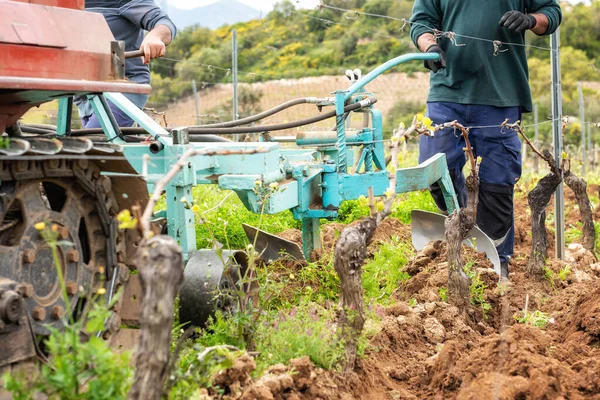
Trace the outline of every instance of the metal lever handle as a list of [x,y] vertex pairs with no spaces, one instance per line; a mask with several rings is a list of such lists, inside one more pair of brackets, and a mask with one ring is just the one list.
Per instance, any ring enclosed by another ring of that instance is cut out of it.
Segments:
[[136,50],[134,51],[124,52],[125,59],[140,57],[142,57],[144,56],[144,52],[141,50]]

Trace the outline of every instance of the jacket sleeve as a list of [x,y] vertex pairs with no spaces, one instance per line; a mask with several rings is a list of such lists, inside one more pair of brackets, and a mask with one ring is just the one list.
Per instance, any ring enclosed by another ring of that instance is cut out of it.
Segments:
[[158,25],[164,25],[168,27],[171,32],[171,41],[176,37],[177,30],[173,22],[161,8],[157,6],[154,0],[134,0],[122,7],[120,11],[121,15],[129,20],[134,24],[147,31],[150,31]]
[[539,13],[543,14],[547,17],[549,25],[545,35],[552,34],[558,28],[562,21],[562,11],[560,6],[557,0],[529,0],[529,6],[528,13]]
[[441,12],[439,0],[416,0],[413,7],[413,12],[410,21],[411,26],[410,31],[411,39],[418,49],[417,41],[420,36],[425,33],[433,33],[434,29],[441,30],[442,13]]

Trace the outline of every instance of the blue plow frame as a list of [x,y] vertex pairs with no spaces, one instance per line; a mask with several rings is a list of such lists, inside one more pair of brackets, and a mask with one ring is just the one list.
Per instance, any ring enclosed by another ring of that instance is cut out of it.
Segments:
[[[141,126],[162,146],[158,153],[153,153],[147,144],[126,144],[113,129],[107,112],[96,95],[88,96],[109,141],[123,145],[124,153],[135,170],[146,179],[150,192],[156,181],[160,179],[175,165],[182,154],[190,148],[233,150],[229,155],[202,155],[194,157],[166,188],[166,209],[158,213],[156,217],[166,217],[169,234],[181,244],[186,261],[197,248],[194,214],[182,198],[191,201],[193,187],[200,184],[217,184],[220,188],[234,191],[249,211],[270,214],[291,210],[295,219],[302,221],[303,251],[307,260],[314,250],[321,248],[319,231],[320,219],[335,219],[342,201],[367,196],[371,187],[375,196],[383,196],[390,184],[390,173],[386,168],[382,116],[372,105],[357,111],[367,114],[370,124],[351,136],[347,136],[344,111],[345,106],[362,100],[371,94],[365,91],[365,85],[388,70],[408,61],[437,59],[440,55],[433,53],[405,54],[386,62],[352,84],[348,89],[335,92],[335,98],[320,104],[321,107],[331,106],[336,108],[336,131],[332,131],[330,143],[317,133],[312,137],[310,132],[296,139],[299,149],[281,149],[277,142],[256,142],[246,143],[228,142],[206,143],[188,143],[186,128],[173,129],[171,134],[119,93],[104,93],[105,98],[115,104]],[[401,193],[427,189],[433,182],[440,182],[450,214],[459,206],[448,171],[444,154],[438,154],[416,167],[396,170],[396,192]],[[66,125],[59,122],[65,120],[67,101],[60,98],[58,134],[65,135]],[[262,152],[251,154],[235,154],[236,150],[248,151],[259,147]],[[354,164],[354,149],[358,149],[359,157]],[[272,182],[278,182],[276,191],[269,188]]]

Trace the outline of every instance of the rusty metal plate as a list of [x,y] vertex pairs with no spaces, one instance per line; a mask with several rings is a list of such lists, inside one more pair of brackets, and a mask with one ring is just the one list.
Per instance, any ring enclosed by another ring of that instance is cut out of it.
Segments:
[[[50,79],[44,78],[22,78],[18,77],[2,76],[0,79],[0,89],[9,89],[17,91],[34,90],[58,92],[51,94],[49,99],[46,93],[35,99],[36,102],[50,101],[56,98],[65,96],[65,93],[70,94],[79,94],[109,92],[132,93],[149,94],[151,91],[151,85],[119,82],[91,81],[83,80]],[[29,98],[20,96],[20,100]],[[8,93],[4,95],[8,98]]]
[[[111,339],[110,343],[111,347],[118,352],[127,351],[133,351],[138,342],[141,331],[137,329],[123,328]],[[132,361],[136,359],[133,357]]]
[[0,333],[0,348],[2,348],[2,356],[0,359],[0,366],[4,366],[8,364],[29,360],[35,357],[36,355],[31,333],[27,324],[19,325],[17,329],[7,333]]
[[140,314],[141,310],[141,304],[142,290],[139,275],[130,275],[129,280],[125,283],[125,287],[123,295],[123,299],[122,308],[119,314],[123,323],[127,325],[139,325]]
[[17,2],[34,4],[47,6],[67,8],[83,10],[85,4],[85,0],[11,0]]
[[85,4],[85,0],[12,0],[25,3],[35,4],[49,6],[67,8],[83,10]]
[[0,1],[0,42],[20,45],[25,44],[44,47],[65,48],[67,44],[62,36],[51,10],[45,6],[34,5],[11,1]]

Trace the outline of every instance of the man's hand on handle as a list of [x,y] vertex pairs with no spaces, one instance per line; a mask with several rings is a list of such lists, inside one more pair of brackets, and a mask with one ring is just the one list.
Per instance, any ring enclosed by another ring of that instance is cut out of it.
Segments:
[[159,38],[152,36],[148,34],[142,43],[140,48],[144,53],[144,64],[148,64],[150,61],[152,59],[164,56],[166,50],[166,46]]
[[417,44],[419,49],[423,52],[432,52],[437,53],[441,56],[438,60],[434,60],[424,61],[424,67],[436,73],[441,69],[446,68],[446,54],[442,49],[437,43],[435,36],[431,33],[427,32],[418,37]]
[[146,35],[139,49],[144,52],[144,64],[148,64],[151,59],[161,57],[165,55],[166,47],[171,42],[172,36],[170,29],[165,25],[158,25]]
[[436,60],[428,60],[424,61],[424,66],[428,69],[435,73],[442,69],[446,68],[446,54],[438,44],[432,44],[427,48],[425,52],[429,52],[438,53],[440,56],[440,58]]

